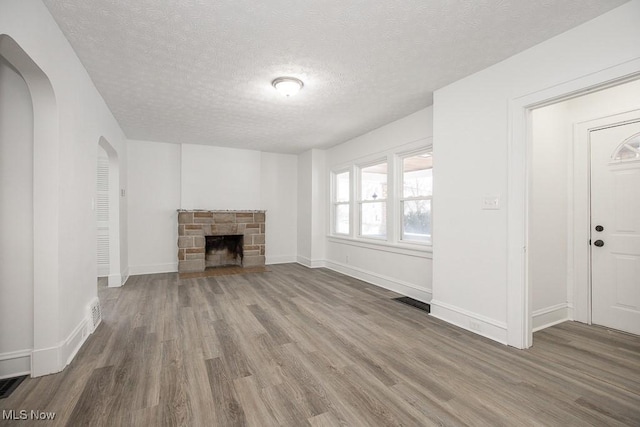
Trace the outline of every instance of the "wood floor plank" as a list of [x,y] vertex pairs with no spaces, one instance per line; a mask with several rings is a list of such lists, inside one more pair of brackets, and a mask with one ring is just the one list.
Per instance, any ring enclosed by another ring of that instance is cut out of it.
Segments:
[[234,385],[224,364],[219,357],[214,359],[209,359],[205,361],[212,397],[214,404],[214,417],[211,421],[212,425],[229,426],[240,426],[245,424],[245,413],[237,397]]
[[[104,320],[79,351],[72,363],[61,373],[24,381],[10,397],[0,400],[0,411],[30,409],[56,412],[52,426],[79,425],[158,426],[372,426],[415,425],[466,426],[640,426],[640,337],[568,321],[534,334],[534,347],[520,351],[494,342],[429,316],[424,312],[391,300],[399,295],[326,269],[309,269],[296,264],[282,264],[253,274],[181,278],[176,272],[132,277],[123,288],[108,288],[104,280],[98,288]],[[11,421],[0,419],[0,426],[16,425]]]

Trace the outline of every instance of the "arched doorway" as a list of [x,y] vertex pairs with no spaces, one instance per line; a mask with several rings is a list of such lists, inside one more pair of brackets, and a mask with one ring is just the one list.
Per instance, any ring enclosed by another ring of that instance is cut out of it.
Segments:
[[31,352],[33,348],[33,251],[33,109],[30,91],[21,75],[4,57],[0,55],[0,378],[27,374],[31,372],[30,362]]
[[53,88],[47,76],[20,46],[8,35],[0,34],[0,55],[24,80],[30,93],[33,110],[32,216],[33,220],[33,234],[31,240],[33,251],[33,346],[31,354],[31,376],[39,376],[60,371],[63,365],[60,359],[58,344],[60,340],[59,321],[60,304],[59,285],[59,227],[58,222],[59,210],[58,206],[59,200],[59,142],[58,115]]

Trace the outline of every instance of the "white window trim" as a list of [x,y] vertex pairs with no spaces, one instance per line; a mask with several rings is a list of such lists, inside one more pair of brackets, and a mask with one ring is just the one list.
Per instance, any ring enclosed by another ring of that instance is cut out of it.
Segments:
[[[332,171],[331,176],[331,210],[330,217],[331,223],[330,225],[331,235],[340,236],[340,237],[351,236],[353,231],[352,210],[353,193],[352,189],[353,185],[353,172],[350,167]],[[336,213],[338,205],[345,205],[349,206],[349,229],[348,233],[340,233],[336,231]],[[341,202],[337,201],[337,176],[343,173],[349,173],[349,196],[347,202]]]
[[[357,206],[356,212],[355,233],[359,239],[377,241],[388,242],[390,237],[390,223],[390,214],[388,201],[392,196],[392,182],[390,186],[390,173],[392,169],[390,160],[388,155],[361,163],[355,164],[354,167],[356,174],[356,194],[357,196],[355,202]],[[362,180],[362,169],[377,165],[387,163],[387,196],[385,199],[363,200],[362,193],[361,178]],[[385,203],[385,207],[387,219],[386,228],[386,236],[366,236],[362,235],[361,222],[362,205],[369,203]]]
[[432,247],[433,243],[433,222],[432,225],[431,236],[429,241],[424,242],[422,241],[406,240],[402,238],[404,233],[403,226],[403,220],[404,213],[402,209],[404,201],[427,200],[431,201],[431,208],[433,213],[433,204],[432,200],[433,196],[404,197],[404,173],[403,160],[408,157],[416,156],[422,154],[430,154],[433,159],[432,147],[431,146],[420,149],[397,153],[396,158],[397,168],[398,172],[396,177],[398,197],[397,199],[398,225],[398,236],[397,241],[403,244],[414,245],[426,247]]
[[[357,246],[382,249],[391,252],[407,254],[416,254],[414,256],[429,257],[432,252],[432,242],[421,242],[401,240],[402,232],[402,216],[400,211],[402,190],[403,181],[401,159],[412,155],[424,153],[433,153],[432,138],[428,137],[387,150],[383,151],[336,165],[330,168],[330,189],[329,218],[330,222],[328,240],[335,243],[350,244]],[[360,185],[360,172],[361,168],[387,161],[387,197],[385,201],[387,205],[387,238],[383,239],[360,235],[360,208],[361,204]],[[350,172],[350,215],[349,234],[343,234],[335,233],[335,204],[336,196],[335,175],[346,171]]]

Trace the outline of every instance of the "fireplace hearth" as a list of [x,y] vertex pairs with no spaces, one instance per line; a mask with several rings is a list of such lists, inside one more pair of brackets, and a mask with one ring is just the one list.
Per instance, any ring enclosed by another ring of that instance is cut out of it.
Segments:
[[220,211],[198,210],[178,210],[178,272],[202,272],[208,267],[215,267],[227,265],[239,265],[243,267],[259,267],[265,265],[265,211]]

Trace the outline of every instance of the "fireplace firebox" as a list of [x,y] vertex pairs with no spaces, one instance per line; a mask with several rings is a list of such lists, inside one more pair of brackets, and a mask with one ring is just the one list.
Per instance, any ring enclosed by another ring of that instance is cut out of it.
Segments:
[[241,265],[244,257],[243,248],[243,235],[223,235],[221,236],[205,236],[205,267],[215,267],[231,265]]

